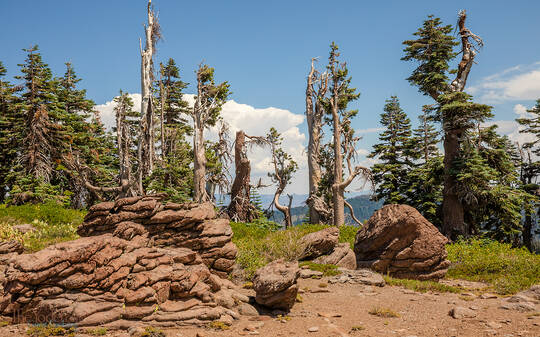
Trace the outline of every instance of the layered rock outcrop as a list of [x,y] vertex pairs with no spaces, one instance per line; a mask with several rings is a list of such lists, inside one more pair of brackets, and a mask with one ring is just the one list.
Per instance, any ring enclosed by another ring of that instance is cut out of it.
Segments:
[[444,277],[450,264],[446,259],[447,255],[445,245],[448,241],[438,230],[435,226],[426,219],[414,208],[406,205],[397,205],[387,205],[375,212],[365,225],[356,234],[354,249],[358,268],[369,268],[384,274],[388,273],[394,277],[418,279],[420,280],[437,279]]
[[[0,276],[0,314],[11,315],[17,320],[35,323],[76,323],[80,326],[130,327],[139,324],[162,326],[201,325],[210,320],[228,319],[235,314],[231,309],[239,302],[233,299],[234,290],[228,289],[228,281],[212,274],[196,252],[186,248],[171,249],[145,246],[141,240],[128,241],[110,234],[86,237],[52,246],[35,253],[18,255],[12,258],[8,267]],[[248,300],[238,293],[237,300]]]
[[211,203],[200,204],[194,203],[177,204],[160,202],[163,196],[159,195],[125,198],[112,202],[104,202],[91,207],[83,223],[77,231],[80,236],[84,237],[100,235],[109,233],[114,236],[128,240],[136,240],[148,246],[173,248],[188,248],[199,253],[203,261],[214,274],[224,277],[232,270],[238,249],[231,241],[233,233],[228,220],[218,218]]
[[313,260],[313,262],[321,264],[332,264],[344,268],[353,270],[356,269],[356,258],[353,251],[350,247],[348,243],[338,243],[339,235],[339,228],[335,227],[329,227],[322,230],[305,235],[300,242],[302,246],[303,250],[300,256],[299,260]]
[[324,255],[320,256],[313,260],[313,262],[321,264],[331,264],[347,269],[352,270],[356,270],[356,257],[353,251],[350,247],[350,243],[338,243],[333,249],[329,255]]
[[256,293],[255,299],[258,304],[273,309],[290,310],[295,303],[298,291],[297,280],[300,275],[300,270],[297,262],[285,262],[282,260],[276,260],[257,270],[253,279],[253,288]]

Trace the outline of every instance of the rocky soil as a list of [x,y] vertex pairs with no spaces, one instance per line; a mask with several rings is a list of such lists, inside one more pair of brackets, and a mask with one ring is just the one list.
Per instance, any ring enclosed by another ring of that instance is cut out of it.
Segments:
[[[290,313],[273,312],[263,312],[258,316],[243,316],[228,329],[223,331],[190,327],[163,329],[164,334],[171,337],[234,336],[250,335],[273,336],[399,336],[506,336],[540,336],[540,304],[534,302],[533,295],[524,296],[534,307],[534,311],[523,311],[501,308],[512,302],[510,298],[502,298],[475,290],[466,288],[462,294],[440,293],[419,293],[399,287],[386,286],[382,287],[358,283],[342,282],[330,283],[328,278],[318,279],[299,279],[298,284],[300,289],[301,303],[296,303]],[[28,326],[23,324],[0,327],[1,336],[24,336]],[[368,313],[377,308],[388,308],[400,317],[380,317]],[[106,333],[110,336],[134,336],[140,334],[141,330],[132,329]],[[244,295],[255,296],[254,290],[242,289]],[[477,285],[466,282],[464,284],[474,289]],[[86,336],[82,332],[75,335]],[[451,311],[457,318],[451,316]]]

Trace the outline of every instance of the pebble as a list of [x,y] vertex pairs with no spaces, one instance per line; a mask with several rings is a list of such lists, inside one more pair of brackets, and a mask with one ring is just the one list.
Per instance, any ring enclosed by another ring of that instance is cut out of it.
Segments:
[[486,326],[493,329],[498,329],[502,327],[502,325],[492,321],[486,323]]
[[310,327],[308,330],[308,332],[317,332],[319,331],[319,327],[315,326],[314,327]]

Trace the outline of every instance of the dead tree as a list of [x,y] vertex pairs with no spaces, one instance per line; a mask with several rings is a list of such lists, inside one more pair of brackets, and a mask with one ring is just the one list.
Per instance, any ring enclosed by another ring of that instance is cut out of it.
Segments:
[[267,173],[273,182],[277,183],[277,188],[273,199],[273,203],[278,210],[283,213],[285,222],[285,228],[289,228],[293,225],[290,211],[292,202],[292,195],[288,195],[289,199],[289,203],[288,206],[282,205],[279,200],[279,198],[291,180],[293,174],[298,168],[297,164],[281,147],[282,137],[273,126],[267,136],[268,145],[270,146],[272,158],[272,162],[274,169],[274,173]]
[[[316,224],[330,220],[326,215],[331,212],[322,198],[318,195],[319,189],[319,184],[322,176],[320,162],[320,154],[321,140],[323,135],[322,130],[324,110],[322,99],[326,94],[328,86],[328,73],[319,74],[314,67],[315,57],[311,59],[311,69],[307,77],[306,96],[306,116],[308,128],[308,146],[307,151],[308,161],[309,195],[306,201],[309,208],[309,215],[310,223]],[[317,88],[314,87],[317,83]]]
[[214,69],[205,65],[200,64],[197,73],[197,97],[196,95],[192,116],[194,123],[193,147],[194,153],[194,201],[199,202],[206,202],[211,200],[206,188],[206,160],[204,136],[204,129],[215,125],[218,120],[221,109],[229,94],[229,86],[227,82],[216,85],[214,82]]
[[218,129],[218,141],[214,143],[211,148],[215,157],[215,167],[208,172],[207,191],[211,199],[215,203],[215,195],[217,191],[222,195],[228,192],[231,184],[232,178],[229,173],[228,167],[232,161],[232,156],[231,141],[229,135],[229,125],[221,120]]
[[151,174],[154,168],[155,147],[154,134],[154,105],[152,91],[152,84],[154,80],[153,71],[153,56],[155,52],[155,46],[160,37],[160,28],[151,5],[151,0],[148,0],[147,9],[147,16],[148,22],[145,26],[145,49],[142,48],[142,42],[140,39],[141,69],[141,118],[140,139],[138,147],[138,161],[139,161],[137,190],[139,194],[144,194],[143,183],[143,178]]
[[[356,177],[361,176],[365,178],[370,177],[370,170],[362,166],[353,166],[352,163],[355,154],[354,145],[359,138],[354,136],[354,130],[350,126],[350,119],[356,115],[357,111],[351,111],[347,110],[348,103],[355,100],[359,97],[355,89],[349,87],[351,79],[348,76],[348,71],[345,63],[341,63],[336,59],[339,56],[337,44],[332,43],[328,67],[330,84],[330,96],[328,99],[328,106],[331,117],[333,135],[334,167],[334,180],[332,185],[333,217],[333,222],[335,226],[342,226],[345,222],[345,217],[344,213],[345,199],[344,194],[346,189]],[[343,167],[345,163],[347,166],[348,176],[346,179],[343,174]]]
[[235,177],[231,189],[231,200],[226,212],[231,220],[235,221],[250,222],[256,219],[258,215],[257,209],[253,205],[250,200],[251,185],[250,184],[250,177],[251,169],[250,162],[247,156],[247,151],[249,146],[254,144],[261,145],[265,143],[264,137],[255,137],[246,135],[244,131],[240,130],[236,134],[234,147],[235,151]]

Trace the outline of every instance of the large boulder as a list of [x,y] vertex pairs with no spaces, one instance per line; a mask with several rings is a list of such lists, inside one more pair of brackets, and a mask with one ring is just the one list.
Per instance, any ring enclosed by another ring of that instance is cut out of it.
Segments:
[[409,278],[423,280],[444,278],[450,263],[446,258],[447,254],[445,244],[449,241],[438,230],[414,208],[406,205],[387,205],[375,212],[365,225],[356,234],[354,249],[358,268],[371,268],[378,272],[401,278]]
[[309,259],[313,259],[331,252],[338,243],[339,233],[339,229],[336,227],[329,227],[322,230],[312,233],[305,235],[300,241],[303,251],[299,258],[301,260]]
[[149,246],[160,247],[165,247],[169,249],[188,248],[200,254],[204,262],[214,274],[224,277],[232,271],[237,253],[237,247],[231,242],[233,233],[228,220],[216,218],[214,207],[209,203],[187,203],[181,204],[161,202],[163,195],[150,195],[137,197],[123,198],[113,202],[105,202],[92,206],[77,231],[80,236],[84,237],[108,234],[127,240],[136,240]]
[[100,325],[111,328],[126,328],[140,324],[163,326],[203,325],[212,320],[229,319],[231,308],[247,298],[231,290],[228,282],[211,273],[199,254],[187,248],[170,249],[147,246],[140,241],[130,241],[108,234],[86,237],[52,246],[32,254],[24,254],[13,257],[5,271],[0,273],[0,315],[12,315],[23,322],[36,323],[59,322],[64,324],[75,323],[80,326],[91,326]]
[[300,270],[297,262],[285,262],[282,260],[277,260],[266,265],[256,271],[253,281],[253,288],[256,293],[255,299],[258,304],[273,309],[290,310],[294,304],[296,299],[298,290],[297,281],[300,275]]
[[356,270],[356,257],[353,250],[350,247],[349,243],[341,243],[334,247],[333,251],[328,255],[324,255],[320,256],[313,260],[313,262],[321,264],[332,264],[344,268],[351,270]]

